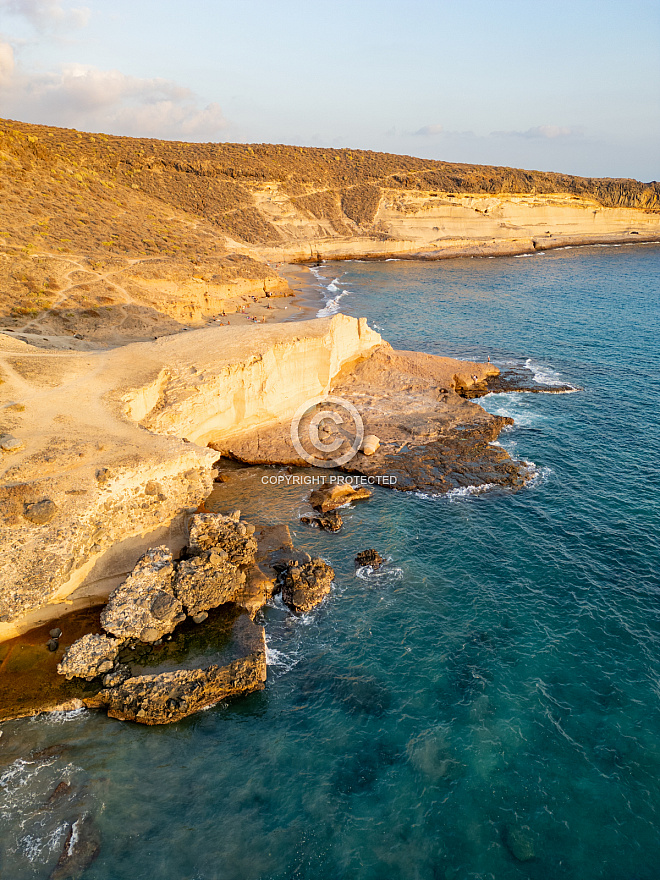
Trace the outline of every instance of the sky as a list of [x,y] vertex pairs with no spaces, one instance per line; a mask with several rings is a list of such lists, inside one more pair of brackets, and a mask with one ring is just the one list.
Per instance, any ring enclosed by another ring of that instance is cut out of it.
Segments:
[[511,166],[592,176],[632,177],[646,181],[660,178],[660,0],[407,0],[406,4],[392,0],[186,0],[0,0],[0,117],[107,133],[190,141],[259,142],[366,149],[451,161]]

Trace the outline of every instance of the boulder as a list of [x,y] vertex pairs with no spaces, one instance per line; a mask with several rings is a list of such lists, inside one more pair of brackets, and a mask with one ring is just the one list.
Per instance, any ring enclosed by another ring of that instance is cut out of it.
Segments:
[[334,532],[339,531],[343,525],[343,521],[340,514],[337,510],[332,510],[327,513],[318,517],[301,517],[300,520],[302,523],[317,527],[323,530]]
[[377,570],[386,561],[374,548],[359,552],[355,558],[355,563],[356,567],[361,567],[368,566],[375,570]]
[[368,498],[372,494],[370,490],[361,486],[356,489],[350,483],[338,483],[340,484],[325,485],[311,493],[309,500],[313,508],[323,514],[324,514],[359,499]]
[[282,599],[293,612],[300,614],[305,613],[320,603],[325,596],[330,592],[334,571],[329,565],[319,558],[314,558],[310,561],[301,565],[295,563],[287,567],[280,575],[280,580],[282,587]]
[[41,525],[49,523],[56,515],[58,509],[56,504],[51,499],[43,499],[41,501],[25,505],[24,515],[27,520],[37,525]]
[[97,676],[108,672],[113,668],[118,653],[122,644],[121,640],[109,637],[102,634],[86,634],[76,641],[68,648],[60,664],[58,664],[57,671],[69,680],[79,677],[90,681]]
[[142,556],[125,582],[112,592],[107,604],[101,615],[101,624],[105,630],[123,641],[134,639],[146,642],[154,642],[172,631],[186,616],[181,602],[174,592],[174,567],[171,553],[165,546],[151,549]]
[[227,665],[213,664],[198,668],[185,668],[149,675],[131,677],[116,687],[107,688],[98,695],[99,704],[107,706],[110,717],[152,725],[174,722],[217,703],[229,697],[263,689],[266,676],[266,649],[264,628],[253,623],[247,614],[241,614],[232,626],[233,653]]
[[0,450],[7,453],[16,452],[24,448],[25,444],[23,441],[9,434],[4,434],[0,436]]
[[236,511],[228,516],[212,513],[204,513],[193,515],[189,530],[190,535],[189,542],[190,554],[199,555],[212,550],[220,549],[225,551],[230,562],[236,565],[249,565],[254,561],[257,550],[257,543],[254,537],[254,526],[240,521],[240,511]]
[[368,456],[372,455],[376,452],[380,445],[380,439],[375,435],[371,434],[364,437],[362,445],[361,450],[364,454]]
[[235,601],[236,595],[245,582],[245,573],[229,560],[227,552],[222,549],[214,549],[200,555],[194,556],[179,563],[174,582],[174,591],[189,615],[193,617],[227,602]]

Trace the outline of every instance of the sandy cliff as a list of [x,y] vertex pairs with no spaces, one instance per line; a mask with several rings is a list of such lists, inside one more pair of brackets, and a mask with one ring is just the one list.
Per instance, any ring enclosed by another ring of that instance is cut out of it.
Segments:
[[217,453],[204,447],[207,437],[233,436],[287,417],[306,399],[325,393],[338,371],[378,347],[383,340],[362,321],[340,315],[297,324],[236,328],[215,327],[106,351],[82,352],[46,352],[0,334],[0,407],[4,429],[0,484],[0,639],[5,639],[48,618],[109,594],[148,546],[164,542],[177,552],[184,543],[184,519],[210,492]]
[[[279,145],[197,144],[115,137],[0,120],[0,243],[0,326],[19,328],[37,318],[41,343],[51,334],[82,335],[89,346],[174,332],[187,323],[200,324],[220,313],[237,294],[287,293],[287,286],[273,267],[274,262],[394,256],[437,259],[449,256],[523,253],[562,245],[660,240],[660,184],[629,180],[584,178],[554,173],[433,161],[366,151],[303,148]],[[122,328],[111,338],[103,329]]]

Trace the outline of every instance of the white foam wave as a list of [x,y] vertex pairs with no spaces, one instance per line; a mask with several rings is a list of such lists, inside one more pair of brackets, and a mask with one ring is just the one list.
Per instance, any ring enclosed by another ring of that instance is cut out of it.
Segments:
[[531,358],[527,358],[524,365],[527,369],[531,371],[534,379],[538,383],[552,387],[556,387],[569,384],[563,381],[559,373],[551,368],[535,363]]
[[387,583],[391,581],[398,581],[403,579],[403,569],[396,567],[391,567],[387,564],[392,560],[388,557],[385,566],[375,569],[369,565],[358,567],[355,572],[355,576],[362,580],[373,583]]
[[297,665],[302,658],[299,651],[292,650],[288,652],[274,648],[266,642],[266,650],[267,666],[276,670],[279,674],[283,674],[289,671]]
[[327,301],[325,306],[317,312],[317,317],[325,317],[330,316],[339,312],[340,308],[339,302],[344,296],[348,295],[349,291],[344,289],[338,296]]

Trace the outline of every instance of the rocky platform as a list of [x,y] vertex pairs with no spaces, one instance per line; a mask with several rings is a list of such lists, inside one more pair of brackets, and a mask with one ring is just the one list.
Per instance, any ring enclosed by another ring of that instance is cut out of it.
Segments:
[[[461,361],[414,352],[396,351],[384,344],[369,356],[340,374],[332,384],[331,395],[354,406],[362,419],[365,437],[371,436],[379,441],[375,449],[359,451],[340,468],[350,474],[376,479],[386,477],[400,490],[442,493],[458,488],[488,484],[508,488],[519,488],[528,478],[527,463],[513,460],[502,447],[493,444],[505,426],[512,424],[511,419],[491,415],[466,398],[473,387],[487,389],[487,383],[497,377],[499,370],[492,365]],[[225,454],[249,464],[283,464],[304,466],[308,464],[295,449],[290,434],[290,425],[285,423],[247,435],[225,446]],[[353,438],[351,428],[328,421],[319,430],[328,445],[339,444],[336,450],[325,455],[310,448],[311,452],[323,459],[337,458],[350,448]]]

